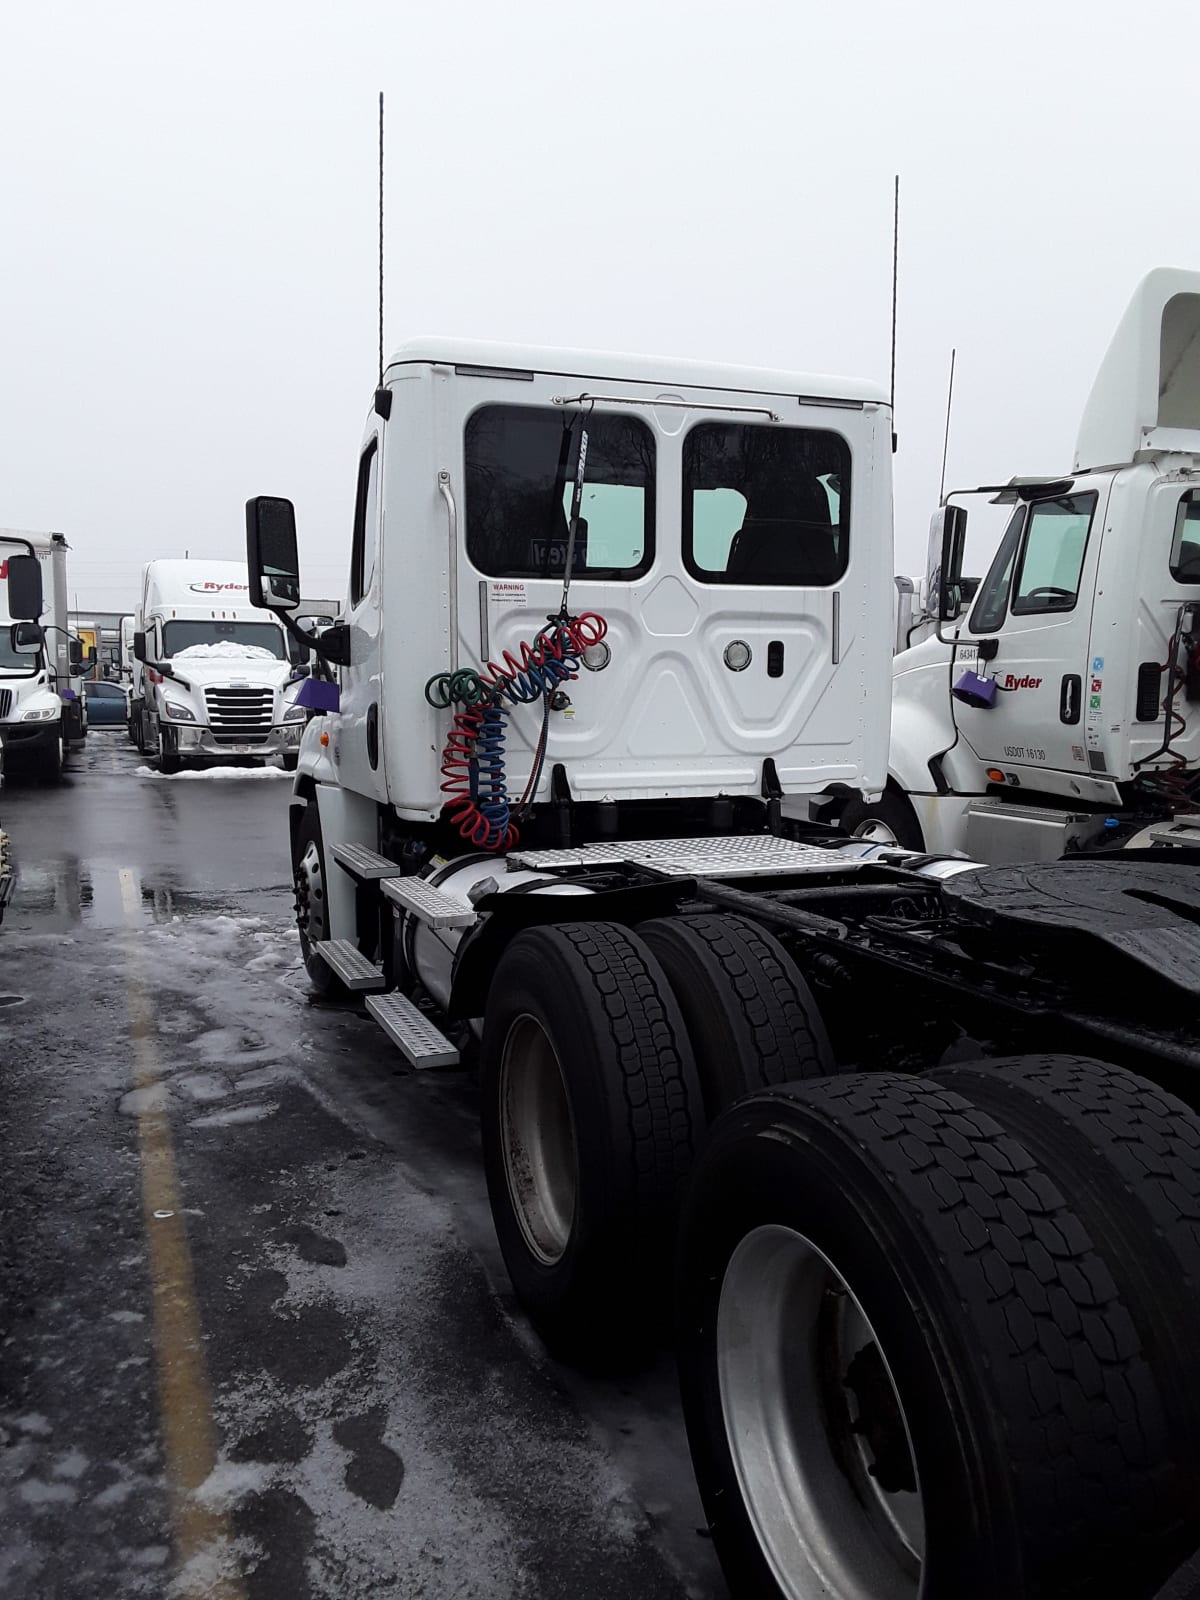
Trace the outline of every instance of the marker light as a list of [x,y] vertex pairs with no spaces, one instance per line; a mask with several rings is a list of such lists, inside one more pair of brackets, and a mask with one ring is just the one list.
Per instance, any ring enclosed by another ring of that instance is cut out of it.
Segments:
[[609,663],[611,659],[611,650],[606,643],[600,641],[586,647],[580,657],[582,665],[587,669],[594,672],[602,671]]
[[750,665],[752,658],[752,652],[750,646],[744,640],[732,640],[725,648],[723,655],[724,662],[727,668],[734,672],[740,672]]
[[987,777],[991,782],[998,783],[1002,783],[1006,781],[1005,773],[999,769],[987,769]]

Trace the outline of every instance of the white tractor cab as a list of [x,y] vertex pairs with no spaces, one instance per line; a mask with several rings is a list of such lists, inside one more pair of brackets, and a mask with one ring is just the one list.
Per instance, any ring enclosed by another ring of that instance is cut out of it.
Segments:
[[664,1331],[672,1282],[684,1409],[700,1489],[732,1592],[785,1600],[910,1600],[929,1592],[1006,1600],[1061,1593],[1143,1600],[1200,1534],[1200,1386],[1188,1353],[1200,1313],[1200,1118],[1162,1085],[1200,1100],[1200,904],[1194,852],[1147,852],[1042,867],[1042,878],[901,851],[785,814],[784,797],[878,796],[885,784],[892,620],[891,411],[875,384],[639,358],[442,342],[408,344],[386,369],[362,438],[344,622],[304,633],[294,507],[280,498],[247,504],[250,599],[275,615],[327,664],[301,686],[308,711],[289,819],[301,950],[317,992],[365,1006],[415,1069],[479,1063],[482,1147],[496,1231],[517,1296],[552,1350],[592,1367],[651,1357]]
[[296,685],[307,672],[280,623],[257,616],[249,605],[246,569],[237,563],[164,559],[150,562],[143,571],[141,609],[132,638],[135,661],[130,710],[131,734],[141,753],[156,757],[163,772],[233,757],[268,759],[279,755],[286,767],[295,768],[305,712],[295,705]]
[[87,666],[81,641],[67,630],[66,540],[62,534],[0,529],[0,578],[8,581],[0,590],[0,740],[3,744],[5,765],[10,774],[26,769],[53,783],[60,780],[68,751],[81,748],[87,732],[86,704],[81,687]]
[[941,566],[941,626],[893,663],[892,738],[888,790],[876,804],[848,804],[842,822],[854,833],[936,852],[958,851],[995,863],[1056,859],[1068,851],[1200,841],[1200,273],[1157,269],[1136,290],[1101,366],[1082,418],[1072,471],[1055,479],[1027,478],[973,492],[1013,510],[988,574],[970,602],[958,589],[967,512],[956,505],[935,517],[930,549],[930,592],[936,596]]

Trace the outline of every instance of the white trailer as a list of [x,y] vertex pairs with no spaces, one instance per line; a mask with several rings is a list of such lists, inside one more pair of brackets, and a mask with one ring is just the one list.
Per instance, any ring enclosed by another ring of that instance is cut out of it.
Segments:
[[[1200,846],[1200,361],[1200,274],[1159,268],[1142,281],[1113,338],[1086,405],[1071,471],[1056,479],[1022,478],[977,493],[1013,509],[987,576],[972,598],[958,592],[957,569],[945,573],[941,627],[893,662],[892,736],[887,791],[877,802],[847,804],[842,821],[853,832],[936,852],[958,851],[995,863],[1056,859],[1065,852],[1167,841]],[[941,565],[942,520],[939,515],[931,545],[931,569]],[[961,562],[966,512],[962,508],[952,563]]]
[[[567,1360],[614,1367],[652,1356],[665,1330],[673,1281],[680,1376],[690,1443],[711,1532],[734,1594],[773,1600],[1029,1600],[1048,1595],[1143,1600],[1200,1534],[1200,1370],[1190,1354],[1200,1316],[1200,1118],[1167,1088],[1200,1100],[1200,918],[1193,869],[1167,851],[1044,867],[1039,876],[924,857],[788,818],[784,798],[825,804],[878,795],[885,784],[892,621],[891,416],[884,392],[867,382],[591,354],[424,341],[402,348],[385,372],[362,438],[345,621],[304,639],[338,676],[312,679],[290,819],[300,949],[316,988],[364,1003],[414,1069],[478,1063],[483,1156],[497,1235],[517,1297],[550,1347]],[[302,593],[291,502],[262,498],[246,507],[251,598],[294,628]]]
[[306,713],[295,705],[297,676],[286,633],[277,621],[264,619],[249,607],[246,569],[241,564],[193,560],[162,559],[150,562],[143,571],[141,606],[133,636],[135,662],[130,709],[131,734],[142,753],[154,756],[164,772],[229,757],[280,758],[294,769]]
[[0,736],[9,770],[32,769],[49,782],[59,781],[68,751],[81,746],[87,732],[86,703],[81,689],[85,667],[79,640],[68,629],[67,541],[62,534],[0,529],[0,579],[5,578],[12,557],[35,557],[40,571],[40,606],[36,617],[23,618],[35,631],[18,650],[11,635],[14,618],[7,608],[6,590],[0,588]]

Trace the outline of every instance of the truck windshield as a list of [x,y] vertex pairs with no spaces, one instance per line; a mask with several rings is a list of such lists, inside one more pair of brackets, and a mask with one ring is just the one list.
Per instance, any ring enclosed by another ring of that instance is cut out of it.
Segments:
[[[268,622],[241,622],[212,620],[174,620],[165,624],[163,631],[164,659],[170,659],[182,651],[197,646],[232,646],[264,651],[281,660],[286,659],[283,633],[276,624]],[[216,653],[230,653],[228,649]]]

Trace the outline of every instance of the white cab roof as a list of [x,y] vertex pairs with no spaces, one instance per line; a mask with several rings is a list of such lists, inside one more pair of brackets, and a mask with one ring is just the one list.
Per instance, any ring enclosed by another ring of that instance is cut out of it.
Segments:
[[1119,323],[1095,379],[1083,413],[1076,446],[1074,468],[1076,472],[1135,462],[1141,455],[1174,451],[1200,454],[1200,272],[1157,267],[1141,281]]
[[717,364],[677,358],[516,345],[430,336],[405,341],[392,356],[388,367],[411,364],[475,367],[560,375],[587,382],[595,380],[655,385],[659,390],[691,388],[887,405],[887,390],[875,382],[844,377]]
[[26,542],[35,550],[47,550],[56,544],[66,546],[65,536],[56,532],[43,532],[6,528],[0,528],[0,542],[7,540],[20,540]]

